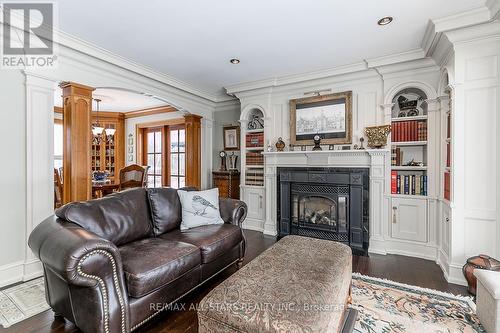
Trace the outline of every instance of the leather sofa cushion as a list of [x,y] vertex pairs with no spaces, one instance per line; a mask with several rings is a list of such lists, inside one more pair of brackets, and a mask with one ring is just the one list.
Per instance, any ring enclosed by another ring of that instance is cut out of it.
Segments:
[[186,272],[200,265],[201,261],[199,248],[193,245],[176,241],[170,241],[158,238],[149,238],[127,244],[119,248],[121,256],[127,284],[129,296],[137,298],[141,297],[171,282]]
[[147,190],[151,211],[153,226],[153,231],[156,236],[160,235],[171,230],[179,228],[182,216],[181,209],[181,204],[176,189],[170,188],[152,188]]
[[202,263],[208,263],[214,260],[219,256],[227,252],[243,240],[242,230],[237,226],[225,223],[226,224],[202,226],[183,231],[178,229],[162,235],[159,237],[166,240],[174,240],[192,244],[200,248],[201,252],[201,257]]
[[145,189],[141,188],[132,189],[115,193],[99,199],[82,202],[74,202],[67,204],[60,208],[55,212],[58,217],[74,223],[89,231],[94,233],[99,236],[110,241],[118,246],[136,240],[148,237],[152,235],[151,219],[150,217],[149,206]]

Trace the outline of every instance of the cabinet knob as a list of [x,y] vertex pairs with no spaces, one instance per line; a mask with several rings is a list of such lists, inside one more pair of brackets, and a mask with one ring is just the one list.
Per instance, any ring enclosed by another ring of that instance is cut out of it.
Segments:
[[444,221],[449,222],[449,218],[448,217],[444,219],[446,220]]
[[397,219],[396,215],[397,207],[393,206],[395,207],[392,207],[393,211],[393,214],[392,223],[395,224],[397,223]]

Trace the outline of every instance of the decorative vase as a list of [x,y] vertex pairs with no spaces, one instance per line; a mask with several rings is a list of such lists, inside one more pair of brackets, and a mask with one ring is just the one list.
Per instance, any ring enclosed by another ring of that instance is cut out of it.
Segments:
[[472,295],[476,295],[477,280],[473,273],[475,269],[480,269],[496,271],[500,271],[500,261],[497,260],[489,256],[481,254],[482,255],[472,257],[468,259],[466,264],[464,265],[462,270],[465,277],[468,283],[468,290]]
[[369,148],[374,148],[378,149],[382,148],[387,145],[387,138],[391,130],[391,125],[383,125],[381,126],[374,126],[365,128],[365,133],[368,139],[368,143],[367,144]]
[[107,171],[103,171],[97,170],[92,173],[92,179],[97,182],[104,182],[106,181],[109,174],[109,172]]

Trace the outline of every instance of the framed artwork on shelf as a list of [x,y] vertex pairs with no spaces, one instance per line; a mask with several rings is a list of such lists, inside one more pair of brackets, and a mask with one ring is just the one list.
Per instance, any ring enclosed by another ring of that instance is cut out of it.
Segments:
[[223,129],[223,136],[224,150],[230,151],[233,150],[239,150],[240,148],[240,130],[239,126],[225,126]]
[[321,136],[321,143],[326,145],[335,144],[352,144],[352,91],[337,93],[290,100],[290,124],[291,144],[296,145],[314,145],[314,135]]

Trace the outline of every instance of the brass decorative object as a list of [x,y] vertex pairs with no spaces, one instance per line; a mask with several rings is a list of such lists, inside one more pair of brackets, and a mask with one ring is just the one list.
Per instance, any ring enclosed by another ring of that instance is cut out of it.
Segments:
[[279,137],[278,140],[275,145],[278,152],[283,152],[285,147],[285,142],[281,139],[283,138]]
[[374,126],[365,128],[365,133],[368,139],[368,143],[367,144],[369,148],[374,148],[378,149],[382,148],[387,145],[387,138],[391,130],[391,125],[384,125],[382,126]]

